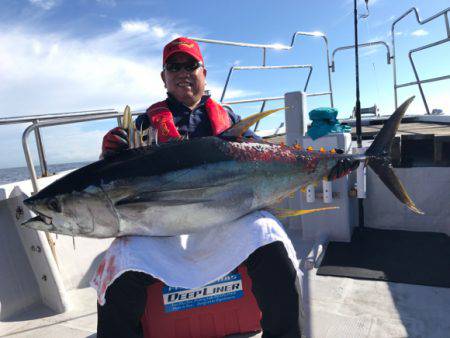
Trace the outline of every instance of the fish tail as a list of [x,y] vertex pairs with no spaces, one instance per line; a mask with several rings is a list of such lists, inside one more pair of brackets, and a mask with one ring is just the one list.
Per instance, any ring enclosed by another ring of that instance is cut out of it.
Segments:
[[365,153],[368,166],[372,169],[391,192],[412,211],[418,214],[424,214],[414,203],[406,191],[403,185],[396,175],[394,171],[389,157],[391,145],[400,124],[402,118],[414,98],[414,96],[408,99],[399,107],[396,110],[386,122],[371,145]]

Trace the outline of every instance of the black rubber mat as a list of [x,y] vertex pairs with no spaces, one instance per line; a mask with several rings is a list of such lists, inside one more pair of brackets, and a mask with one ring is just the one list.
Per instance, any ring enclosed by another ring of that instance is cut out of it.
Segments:
[[325,255],[317,272],[318,275],[325,275],[385,281],[443,287],[450,287],[450,237],[442,233],[416,232],[393,230],[382,230],[370,228],[356,229],[354,232],[350,243],[338,242],[330,242],[326,250]]

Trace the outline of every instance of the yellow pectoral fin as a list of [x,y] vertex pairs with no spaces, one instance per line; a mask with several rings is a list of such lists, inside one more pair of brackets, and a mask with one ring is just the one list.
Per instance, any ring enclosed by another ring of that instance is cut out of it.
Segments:
[[223,136],[232,137],[241,137],[251,126],[255,124],[260,120],[265,117],[272,114],[285,109],[285,107],[269,110],[260,113],[254,114],[244,119],[233,125],[233,126],[222,133]]
[[281,208],[272,209],[271,211],[276,217],[280,218],[284,218],[298,216],[322,211],[339,209],[340,208],[336,206],[334,207],[326,207],[313,209],[303,210],[279,209]]

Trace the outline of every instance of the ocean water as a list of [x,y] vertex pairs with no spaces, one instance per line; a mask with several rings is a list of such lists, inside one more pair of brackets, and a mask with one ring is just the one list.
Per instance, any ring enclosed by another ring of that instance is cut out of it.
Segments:
[[[30,175],[27,167],[19,167],[17,168],[6,168],[0,169],[0,185],[20,181],[26,180],[30,178]],[[48,165],[48,170],[52,173],[56,173],[72,169],[79,168],[86,165],[91,162],[76,162],[74,163],[54,164]],[[36,166],[35,169],[38,176],[42,175],[41,174],[40,166]]]

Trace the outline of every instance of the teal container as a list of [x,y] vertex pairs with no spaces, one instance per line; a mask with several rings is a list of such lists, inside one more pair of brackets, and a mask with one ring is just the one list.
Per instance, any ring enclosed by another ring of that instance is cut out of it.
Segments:
[[314,140],[326,135],[330,133],[342,133],[351,131],[351,127],[346,125],[341,125],[337,119],[338,111],[337,109],[328,107],[320,107],[322,108],[317,108],[309,112],[309,117],[312,122],[310,127],[307,132],[307,135],[311,137]]

